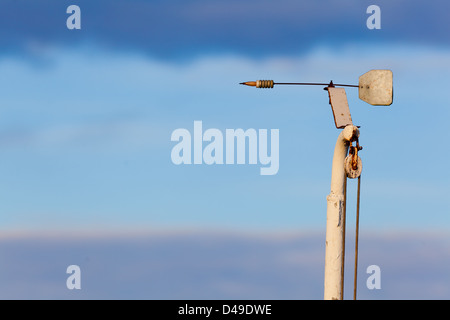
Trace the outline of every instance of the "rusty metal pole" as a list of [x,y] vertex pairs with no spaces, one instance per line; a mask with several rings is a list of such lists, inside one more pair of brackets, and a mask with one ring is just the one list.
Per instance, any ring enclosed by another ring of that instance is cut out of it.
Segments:
[[327,198],[327,216],[326,239],[325,265],[324,288],[324,300],[343,300],[343,267],[342,260],[344,249],[344,215],[344,196],[346,177],[344,162],[351,142],[356,140],[359,136],[359,129],[353,125],[347,125],[341,132],[338,137],[335,147],[332,166],[331,191]]

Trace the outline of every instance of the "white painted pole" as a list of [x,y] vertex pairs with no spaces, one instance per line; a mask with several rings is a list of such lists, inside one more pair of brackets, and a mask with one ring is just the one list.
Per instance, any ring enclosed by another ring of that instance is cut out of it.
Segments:
[[344,165],[344,161],[347,154],[350,143],[359,137],[359,129],[355,126],[351,125],[347,125],[340,133],[335,146],[332,166],[331,191],[327,198],[327,216],[326,239],[325,265],[324,288],[324,300],[339,300],[343,299],[342,285],[343,279],[342,261],[343,247],[343,239],[344,225],[343,221],[344,205],[344,187],[346,176]]

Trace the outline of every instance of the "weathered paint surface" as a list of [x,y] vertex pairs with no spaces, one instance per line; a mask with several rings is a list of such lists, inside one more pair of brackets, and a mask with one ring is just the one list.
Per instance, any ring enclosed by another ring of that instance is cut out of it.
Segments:
[[326,239],[325,266],[324,289],[324,299],[329,300],[338,299],[342,299],[343,295],[342,289],[342,263],[344,222],[343,224],[344,204],[345,199],[344,196],[346,174],[344,166],[344,162],[351,142],[359,138],[359,130],[356,126],[348,125],[340,133],[335,146],[332,168],[331,187],[331,191],[327,198],[327,216]]
[[329,94],[330,102],[332,109],[335,122],[336,128],[344,128],[348,125],[353,125],[352,120],[347,99],[346,93],[344,88],[327,87],[327,89]]
[[391,70],[372,70],[359,77],[359,98],[364,101],[372,105],[376,105],[387,106],[392,104],[393,100],[393,74]]

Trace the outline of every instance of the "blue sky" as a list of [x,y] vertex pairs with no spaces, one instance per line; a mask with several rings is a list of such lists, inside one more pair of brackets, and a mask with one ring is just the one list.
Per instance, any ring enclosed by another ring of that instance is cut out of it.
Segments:
[[[292,233],[207,232],[198,230],[177,232],[120,234],[106,234],[85,233],[82,238],[77,234],[2,234],[0,245],[0,263],[1,299],[227,299],[321,299],[323,295],[323,263],[324,235],[320,233]],[[396,233],[372,234],[364,233],[360,240],[361,251],[359,256],[358,299],[447,299],[450,294],[448,268],[449,261],[448,236],[441,234],[411,233]],[[70,290],[66,289],[66,267],[75,263],[81,268],[81,290]],[[367,267],[374,264],[381,268],[381,290],[370,290],[365,286],[368,276]],[[353,289],[353,257],[347,251],[348,263],[345,278],[345,299],[352,299]],[[353,239],[350,235],[347,240],[352,244]]]
[[[0,1],[0,85],[2,89],[0,115],[0,230],[13,233],[53,231],[96,232],[151,230],[238,230],[242,232],[323,232],[326,221],[326,197],[329,191],[333,150],[339,132],[334,125],[327,94],[319,87],[277,87],[272,90],[259,90],[238,85],[242,81],[264,79],[286,82],[296,81],[356,83],[360,75],[371,69],[392,69],[394,76],[394,103],[389,107],[373,107],[360,100],[356,89],[346,89],[354,123],[361,126],[361,156],[363,161],[361,219],[362,228],[373,232],[422,231],[430,233],[448,231],[450,226],[448,195],[450,190],[449,148],[449,100],[446,88],[450,83],[450,41],[447,23],[448,2],[434,0],[433,5],[420,1],[376,1],[381,8],[382,30],[368,30],[366,9],[373,2],[356,0],[313,2],[287,0],[273,1],[76,1],[81,9],[81,30],[68,30],[66,9],[73,1],[44,1]],[[171,133],[179,127],[193,131],[194,120],[202,120],[204,129],[280,129],[280,167],[277,176],[260,176],[259,165],[174,165],[171,161]],[[349,213],[354,216],[356,182],[349,181]]]
[[[2,159],[4,202],[4,227],[88,227],[92,224],[160,225],[208,225],[232,227],[292,227],[293,222],[300,227],[321,227],[329,186],[332,152],[339,132],[334,126],[327,96],[320,88],[277,88],[271,91],[262,91],[237,85],[237,81],[273,74],[275,79],[295,80],[298,73],[313,81],[328,80],[327,73],[338,75],[342,72],[342,82],[353,83],[363,69],[393,67],[396,82],[394,104],[387,108],[369,106],[358,99],[356,90],[347,89],[354,123],[361,126],[362,159],[364,163],[363,210],[370,226],[378,227],[446,227],[448,207],[445,198],[448,182],[444,144],[448,137],[446,99],[440,86],[433,86],[419,79],[439,79],[433,65],[440,65],[439,72],[448,71],[448,59],[445,51],[417,48],[389,47],[389,59],[378,47],[370,50],[360,59],[352,47],[333,52],[326,47],[299,58],[274,58],[255,63],[247,58],[229,55],[200,59],[178,66],[149,59],[142,55],[105,53],[89,47],[74,52],[49,48],[45,54],[52,66],[40,66],[7,57],[1,63],[4,76],[2,86],[5,90],[1,141],[5,155]],[[175,166],[169,157],[175,143],[170,141],[171,132],[180,127],[193,132],[193,120],[202,120],[204,129],[259,128],[280,129],[280,170],[276,176],[259,176],[259,165],[187,165]],[[425,154],[434,154],[431,169],[440,174],[432,174],[423,167]],[[429,221],[423,222],[423,211],[431,210]],[[431,96],[416,95],[426,89]],[[387,63],[392,55],[399,58]],[[320,65],[326,69],[316,72]]]

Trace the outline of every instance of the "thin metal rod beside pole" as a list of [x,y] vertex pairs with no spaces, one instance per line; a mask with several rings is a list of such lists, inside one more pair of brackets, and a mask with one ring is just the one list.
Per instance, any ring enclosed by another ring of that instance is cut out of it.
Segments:
[[357,294],[357,275],[358,261],[359,231],[359,225],[360,205],[360,192],[361,178],[361,174],[358,178],[357,202],[356,221],[355,242],[355,253],[354,274],[354,283],[353,300],[356,300]]
[[341,267],[341,300],[345,299],[344,298],[344,285],[345,265],[345,248],[346,228],[346,216],[347,196],[347,175],[345,175],[344,186],[344,196],[342,220],[343,220],[342,225],[343,223],[342,240],[342,246]]

